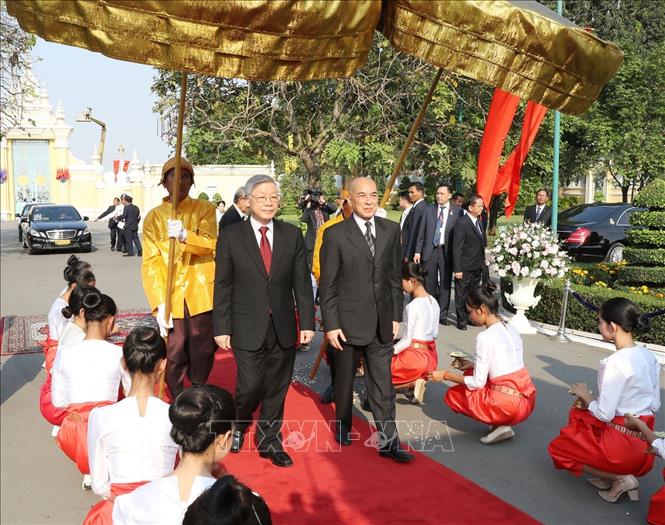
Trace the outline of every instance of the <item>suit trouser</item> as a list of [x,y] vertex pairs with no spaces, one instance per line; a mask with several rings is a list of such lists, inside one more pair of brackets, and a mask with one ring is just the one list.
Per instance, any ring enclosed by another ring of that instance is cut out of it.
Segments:
[[386,447],[397,435],[395,420],[395,393],[391,373],[391,365],[394,348],[392,342],[386,344],[381,343],[376,336],[367,346],[358,346],[343,344],[344,351],[336,351],[335,362],[335,386],[336,418],[345,429],[350,429],[352,424],[353,388],[355,374],[362,355],[364,362],[364,377],[369,404],[378,430],[383,433],[388,441]]
[[193,384],[204,384],[207,380],[213,365],[214,356],[217,346],[214,340],[213,329],[212,311],[205,312],[191,317],[185,302],[183,319],[173,319],[173,328],[169,333],[167,341],[167,363],[165,379],[173,400],[184,389],[183,383],[186,375]]
[[469,319],[466,307],[466,297],[470,291],[479,287],[481,282],[482,273],[482,269],[480,268],[473,271],[463,271],[463,279],[455,279],[455,306],[457,318],[457,324],[468,323]]
[[452,262],[450,259],[446,260],[445,246],[436,246],[432,253],[425,263],[425,267],[428,273],[425,280],[425,288],[430,295],[438,299],[440,310],[440,319],[446,319],[448,314],[452,284]]
[[126,244],[125,239],[126,237],[125,230],[121,228],[117,228],[117,240],[116,251],[121,252],[126,252]]
[[274,322],[271,316],[263,344],[256,350],[232,349],[237,363],[237,375],[235,399],[236,403],[236,429],[244,432],[253,420],[253,412],[260,406],[260,410],[255,439],[258,450],[282,450],[282,437],[281,433],[286,395],[292,378],[296,354],[295,347],[284,348],[280,346],[274,327]]
[[117,234],[118,230],[117,226],[113,227],[109,227],[110,238],[111,248],[115,250],[116,244]]
[[135,246],[139,255],[142,253],[142,248],[140,240],[138,234],[138,230],[129,230],[125,229],[125,247],[127,252],[130,256],[134,255],[134,246]]

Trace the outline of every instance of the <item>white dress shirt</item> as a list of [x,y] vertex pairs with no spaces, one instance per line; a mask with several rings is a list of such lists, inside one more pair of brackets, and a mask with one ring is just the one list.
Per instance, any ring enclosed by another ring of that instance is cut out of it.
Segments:
[[62,315],[62,309],[68,306],[67,302],[59,296],[55,300],[52,304],[48,313],[47,319],[48,319],[49,338],[53,340],[58,340],[68,320]]
[[184,501],[180,500],[178,480],[177,476],[170,476],[152,481],[138,488],[131,493],[119,496],[114,501],[112,518],[114,525],[181,525],[187,509],[196,498],[209,487],[215,483],[215,478],[198,476],[194,480],[188,499]]
[[412,300],[404,307],[403,320],[400,326],[400,339],[394,346],[394,353],[397,354],[403,351],[409,347],[414,339],[424,341],[430,341],[434,340],[438,337],[440,308],[437,302],[429,295],[425,297],[417,298]]
[[437,205],[437,221],[440,214],[442,214],[442,222],[440,231],[439,246],[444,245],[445,237],[445,231],[449,213],[450,213],[450,204],[446,203],[445,205]]
[[535,218],[537,221],[544,208],[544,205],[536,205],[535,212]]
[[73,345],[80,342],[84,340],[86,334],[84,330],[79,327],[73,320],[68,320],[65,325],[62,331],[58,340],[58,349]]
[[272,220],[267,224],[263,224],[259,222],[250,216],[250,222],[256,238],[258,246],[260,247],[261,240],[262,236],[260,231],[259,231],[261,227],[266,226],[268,229],[266,233],[267,238],[272,251],[273,241],[274,223]]
[[233,202],[233,207],[234,207],[241,218],[243,220],[247,219],[247,215],[241,211],[239,207],[234,203]]
[[470,376],[464,376],[464,382],[470,390],[484,388],[488,379],[492,379],[512,373],[524,368],[523,355],[523,345],[520,335],[513,327],[502,322],[497,322],[484,331],[478,334],[476,338],[476,346],[474,364],[474,374]]
[[113,402],[117,401],[119,388],[121,380],[125,391],[129,390],[131,381],[128,373],[121,368],[122,349],[118,346],[103,340],[93,340],[87,339],[75,344],[58,350],[57,360],[54,364],[51,372],[52,376],[52,402],[54,406],[64,408],[71,404],[92,402],[109,401]]
[[658,438],[652,442],[651,446],[661,458],[665,459],[665,439],[661,438]]
[[115,404],[93,409],[90,414],[88,428],[88,452],[92,489],[96,493],[102,496],[110,496],[110,483],[128,483],[154,480],[172,473],[178,448],[169,435],[172,427],[168,414],[169,405],[155,397],[148,398],[145,414],[141,417],[137,398],[133,396],[124,399]]
[[620,349],[608,357],[600,361],[598,376],[598,398],[590,403],[588,409],[597,418],[602,421],[609,422],[616,416],[623,416],[627,413],[638,415],[653,415],[660,407],[660,392],[659,381],[660,365],[654,355],[641,346]]
[[402,229],[405,221],[409,213],[413,207],[413,205],[410,206],[404,210],[403,210],[402,214],[400,218],[400,229]]
[[364,237],[367,230],[366,225],[367,222],[370,222],[371,226],[371,232],[376,240],[376,235],[375,220],[374,216],[369,219],[364,219],[360,217],[354,213],[353,217],[361,231],[361,232]]

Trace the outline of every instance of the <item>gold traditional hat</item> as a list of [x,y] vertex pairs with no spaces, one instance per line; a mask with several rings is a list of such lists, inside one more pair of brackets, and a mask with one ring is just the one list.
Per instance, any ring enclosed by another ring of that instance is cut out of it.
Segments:
[[[162,182],[164,181],[165,175],[167,173],[171,170],[174,169],[176,164],[175,157],[171,157],[173,158],[168,159],[163,166],[161,174]],[[181,172],[186,171],[190,173],[193,179],[194,173],[193,166],[185,158],[181,158],[181,162],[180,164],[181,168]]]

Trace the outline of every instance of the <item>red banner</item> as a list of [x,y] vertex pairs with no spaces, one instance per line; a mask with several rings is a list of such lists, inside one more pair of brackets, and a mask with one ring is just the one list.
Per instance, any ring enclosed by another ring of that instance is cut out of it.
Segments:
[[123,167],[123,171],[126,172],[128,171],[128,169],[130,162],[129,160],[125,160],[124,163]]
[[119,171],[120,163],[120,161],[118,160],[114,160],[113,163],[113,169],[114,175],[118,176],[117,175]]

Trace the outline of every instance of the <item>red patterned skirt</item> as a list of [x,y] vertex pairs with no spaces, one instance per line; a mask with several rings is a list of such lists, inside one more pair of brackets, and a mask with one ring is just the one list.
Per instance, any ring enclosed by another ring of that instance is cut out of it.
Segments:
[[[647,519],[648,525],[665,525],[665,486],[664,486],[654,494],[651,499]],[[662,473],[663,475],[663,479],[665,482],[665,468]]]
[[414,339],[408,348],[397,354],[392,357],[391,371],[393,384],[397,386],[410,383],[420,378],[426,379],[427,373],[436,369],[438,365],[438,358],[435,341],[422,341]]
[[46,341],[40,343],[43,349],[44,354],[45,358],[45,370],[49,374],[56,356],[59,342],[48,337]]
[[116,497],[121,495],[130,493],[148,481],[141,481],[130,483],[114,483],[110,485],[110,490],[111,494],[109,498],[101,501],[91,508],[82,525],[112,525],[112,519],[113,503]]
[[[655,457],[647,452],[648,444],[643,440],[623,432],[598,419],[588,410],[573,407],[570,411],[568,425],[560,430],[560,434],[549,444],[548,450],[556,468],[568,470],[577,476],[581,475],[584,465],[612,474],[642,476],[651,470]],[[653,430],[655,418],[651,416],[639,416]],[[621,416],[616,416],[612,422],[623,427],[625,419]]]
[[74,462],[81,473],[86,474],[90,474],[88,459],[87,438],[88,420],[90,412],[96,407],[112,404],[109,400],[100,402],[94,402],[74,404],[69,405],[66,409],[67,415],[63,420],[56,438],[56,442],[63,452]]
[[40,389],[39,405],[42,416],[52,425],[60,426],[67,415],[67,410],[64,408],[53,407],[51,393],[51,386],[52,378],[50,373],[48,373],[45,380]]
[[[444,402],[456,413],[461,413],[473,419],[492,426],[507,425],[515,425],[527,419],[534,410],[536,401],[536,390],[525,367],[512,373],[490,379],[484,387],[479,389],[470,389],[465,385],[459,385],[449,388],[444,398]],[[468,369],[464,375],[473,375],[473,369]]]

